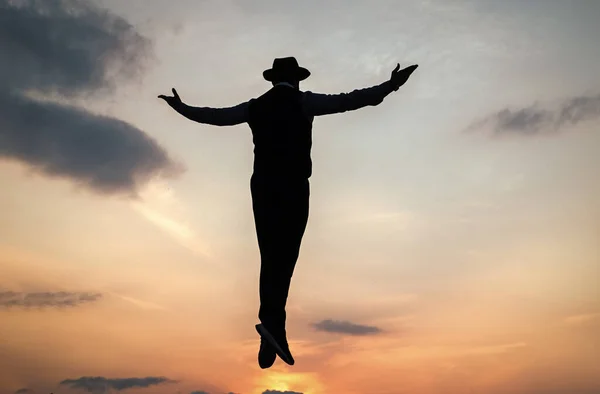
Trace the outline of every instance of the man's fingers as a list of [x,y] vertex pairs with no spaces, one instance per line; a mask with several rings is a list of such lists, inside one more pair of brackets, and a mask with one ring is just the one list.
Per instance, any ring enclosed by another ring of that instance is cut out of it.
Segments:
[[407,72],[411,73],[415,70],[417,69],[418,65],[414,65],[410,66],[404,69]]
[[179,100],[179,96],[176,90],[174,89],[176,88],[172,88],[172,92],[173,92],[175,98]]
[[393,71],[393,72],[397,72],[400,68],[400,64],[398,63],[394,70]]

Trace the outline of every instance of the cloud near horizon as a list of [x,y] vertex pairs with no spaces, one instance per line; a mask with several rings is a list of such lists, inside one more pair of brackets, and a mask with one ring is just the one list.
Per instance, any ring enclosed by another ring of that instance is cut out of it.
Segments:
[[113,389],[119,391],[134,388],[142,388],[169,383],[176,383],[176,381],[161,376],[157,377],[149,376],[151,377],[135,378],[108,378],[99,376],[95,377],[84,376],[77,379],[67,379],[60,382],[60,385],[76,389],[82,389],[91,393],[102,393],[109,389]]
[[286,391],[270,390],[266,390],[261,394],[304,394],[300,392],[290,391]]
[[80,305],[97,301],[102,298],[102,294],[98,293],[76,292],[28,292],[30,293],[20,292],[6,291],[0,293],[0,307],[4,307],[9,308],[13,307],[28,308],[60,308],[80,306]]
[[317,331],[321,331],[330,333],[334,333],[352,335],[357,336],[380,334],[382,331],[379,327],[363,325],[356,324],[348,321],[344,321],[332,320],[328,319],[312,324],[312,325]]
[[471,124],[466,130],[468,132],[490,130],[496,135],[505,134],[540,135],[563,131],[565,127],[576,125],[583,122],[595,119],[600,119],[600,94],[595,95],[583,95],[563,100],[555,106],[537,104],[524,108],[505,108],[499,111]]
[[[110,92],[118,79],[136,76],[142,68],[151,46],[148,39],[138,34],[127,21],[90,3],[79,0],[25,0],[0,4],[0,56],[12,62],[0,62],[0,158],[19,161],[47,176],[66,178],[97,193],[135,196],[139,186],[155,176],[175,177],[184,170],[182,165],[173,161],[157,141],[133,125],[118,119],[93,113],[83,108],[65,104],[65,99]],[[62,99],[48,99],[57,96]]]

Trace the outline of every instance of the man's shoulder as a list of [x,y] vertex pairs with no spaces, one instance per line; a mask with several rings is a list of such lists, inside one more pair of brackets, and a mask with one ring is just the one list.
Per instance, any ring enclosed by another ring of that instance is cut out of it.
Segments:
[[283,85],[278,85],[272,87],[263,93],[259,96],[250,100],[257,100],[273,96],[280,95],[292,96],[299,95],[304,96],[308,94],[313,94],[309,91],[303,91],[298,89],[294,89]]

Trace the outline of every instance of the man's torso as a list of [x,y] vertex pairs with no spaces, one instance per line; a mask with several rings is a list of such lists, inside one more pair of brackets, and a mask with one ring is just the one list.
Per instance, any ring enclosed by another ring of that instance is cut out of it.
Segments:
[[297,89],[286,86],[277,85],[259,97],[250,101],[249,106],[249,119],[248,123],[252,131],[254,146],[254,174],[259,175],[308,179],[312,173],[312,163],[310,155],[312,143],[312,118],[306,115],[302,105],[303,93]]

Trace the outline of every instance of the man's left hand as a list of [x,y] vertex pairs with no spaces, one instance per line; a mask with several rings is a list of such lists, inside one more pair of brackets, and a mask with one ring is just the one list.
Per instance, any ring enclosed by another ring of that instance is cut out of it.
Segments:
[[182,106],[182,102],[177,92],[173,87],[172,90],[173,96],[159,95],[158,98],[160,98],[167,102],[173,109],[177,110]]

